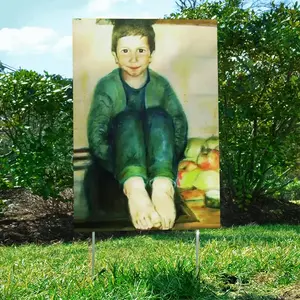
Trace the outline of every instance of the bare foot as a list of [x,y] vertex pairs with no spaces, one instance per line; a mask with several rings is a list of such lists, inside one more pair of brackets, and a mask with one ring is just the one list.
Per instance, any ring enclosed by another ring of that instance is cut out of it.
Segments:
[[161,229],[166,230],[172,228],[174,225],[176,217],[176,211],[174,201],[174,188],[172,182],[169,178],[163,177],[158,177],[154,179],[152,186],[152,202],[155,209],[158,213],[161,218],[161,225],[162,223]]
[[161,226],[161,222],[160,217],[155,210],[150,198],[145,188],[145,185],[143,179],[139,177],[133,177],[129,179],[124,183],[124,194],[127,196],[128,200],[129,209],[131,217],[132,222],[135,228],[142,230],[147,230],[155,227],[157,228]]

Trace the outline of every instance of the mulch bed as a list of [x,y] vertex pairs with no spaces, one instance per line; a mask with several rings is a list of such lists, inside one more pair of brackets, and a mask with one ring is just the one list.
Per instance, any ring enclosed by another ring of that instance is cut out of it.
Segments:
[[56,199],[51,199],[45,200],[25,189],[18,188],[15,189],[0,191],[0,199],[5,203],[0,219],[0,239],[1,243],[6,245],[28,243],[34,242],[37,243],[47,243],[59,240],[70,241],[75,237],[73,231],[72,202],[67,202],[69,197],[65,197],[64,201]]
[[[0,190],[0,203],[4,200],[4,207],[0,208],[0,245],[16,245],[32,243],[41,244],[47,244],[57,242],[90,241],[91,237],[91,233],[87,232],[75,232],[73,225],[73,193],[72,189],[67,189],[62,192],[60,199],[49,199],[45,200],[41,197],[33,194],[28,190],[20,188],[5,190]],[[97,240],[104,240],[112,237],[129,236],[133,236],[141,234],[150,234],[136,231],[129,232],[106,232],[96,233]]]
[[[4,207],[0,216],[0,244],[7,245],[29,243],[50,243],[58,241],[69,242],[77,240],[86,240],[91,237],[91,233],[78,233],[73,231],[73,194],[72,189],[66,189],[62,194],[60,200],[56,199],[51,199],[45,200],[25,189],[19,188],[0,191],[0,200],[4,201]],[[256,205],[246,212],[241,212],[238,208],[233,205],[229,205],[227,200],[222,206],[221,211],[221,222],[224,227],[254,223],[259,224],[300,224],[300,205],[286,202],[285,203],[267,200],[261,201],[260,206]],[[107,232],[103,233],[97,233],[97,239],[104,239],[113,236],[133,236],[141,233],[139,232]]]

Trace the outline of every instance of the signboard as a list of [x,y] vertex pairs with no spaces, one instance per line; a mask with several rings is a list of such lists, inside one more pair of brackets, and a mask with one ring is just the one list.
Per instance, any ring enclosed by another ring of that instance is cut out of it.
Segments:
[[181,230],[220,227],[220,206],[218,100],[217,25],[214,20],[87,19],[73,19],[74,106],[74,228],[78,231],[167,230]]

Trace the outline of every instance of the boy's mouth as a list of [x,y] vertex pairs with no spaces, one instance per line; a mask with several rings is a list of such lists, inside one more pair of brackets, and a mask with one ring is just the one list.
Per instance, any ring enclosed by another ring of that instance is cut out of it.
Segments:
[[129,67],[130,69],[135,70],[141,68],[139,67]]

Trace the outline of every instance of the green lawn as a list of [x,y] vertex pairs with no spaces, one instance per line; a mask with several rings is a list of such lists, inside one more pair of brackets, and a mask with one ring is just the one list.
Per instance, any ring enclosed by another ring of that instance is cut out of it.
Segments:
[[277,299],[287,288],[296,286],[300,280],[300,238],[298,226],[272,226],[248,226],[222,229],[200,230],[200,254],[201,266],[199,279],[195,277],[195,232],[173,232],[166,234],[156,234],[117,238],[96,242],[96,279],[92,281],[90,276],[91,246],[86,242],[78,242],[71,244],[33,245],[0,247],[0,299],[7,299],[154,299]]

